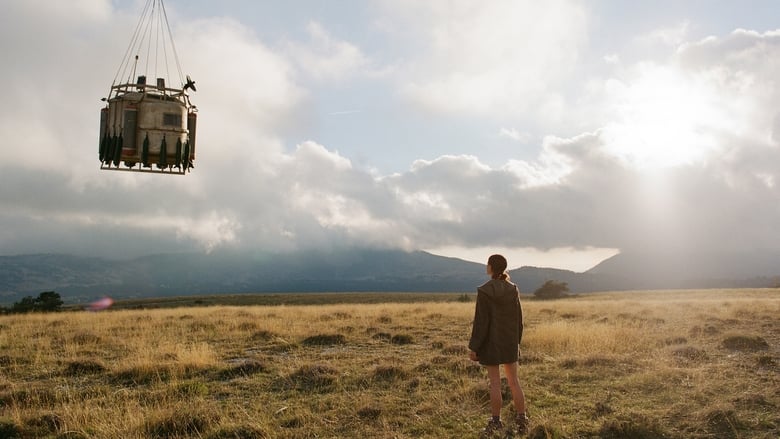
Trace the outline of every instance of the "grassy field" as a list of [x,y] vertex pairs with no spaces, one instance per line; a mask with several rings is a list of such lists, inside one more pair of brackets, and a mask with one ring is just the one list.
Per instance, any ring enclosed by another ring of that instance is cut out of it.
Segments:
[[[101,438],[435,438],[475,438],[489,416],[486,372],[468,359],[466,350],[474,304],[454,295],[385,296],[386,303],[350,303],[346,296],[318,297],[315,304],[283,304],[283,296],[268,304],[218,305],[206,298],[192,307],[0,316],[0,437]],[[532,419],[530,438],[775,438],[780,436],[780,290],[710,290],[595,294],[557,301],[524,301],[526,324],[520,372]],[[505,405],[504,418],[512,419],[511,404]]]

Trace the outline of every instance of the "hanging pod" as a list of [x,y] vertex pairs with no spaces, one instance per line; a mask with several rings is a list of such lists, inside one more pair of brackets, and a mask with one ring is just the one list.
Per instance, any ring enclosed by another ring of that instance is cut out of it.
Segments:
[[191,166],[190,157],[190,143],[188,139],[185,143],[184,147],[184,151],[182,159],[183,159],[183,164],[184,170],[188,170]]
[[104,157],[103,164],[110,165],[113,159],[114,151],[117,145],[118,141],[118,136],[113,135],[107,144],[107,148],[105,152]]
[[111,140],[107,133],[107,131],[101,140],[99,147],[99,159],[101,163],[104,162],[105,157],[106,155],[106,151],[109,147]]
[[182,144],[180,136],[179,138],[178,136],[176,144],[175,159],[175,166],[176,168],[181,169],[182,161]]
[[167,166],[167,147],[165,138],[164,135],[160,146],[159,158],[157,166],[160,169],[165,169]]
[[115,167],[118,167],[120,162],[122,152],[123,144],[123,137],[121,133],[119,134],[116,146],[114,150],[113,163]]
[[142,154],[141,159],[143,167],[150,167],[149,162],[149,140],[148,133],[146,133],[146,135],[142,145]]

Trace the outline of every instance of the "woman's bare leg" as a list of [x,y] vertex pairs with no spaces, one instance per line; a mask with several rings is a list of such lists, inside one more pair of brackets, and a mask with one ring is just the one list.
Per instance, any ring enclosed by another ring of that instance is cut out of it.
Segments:
[[500,416],[502,405],[501,383],[500,376],[500,370],[498,365],[490,365],[486,366],[488,373],[489,381],[490,397],[491,413],[493,417]]
[[[504,364],[504,370],[513,398],[515,409],[518,415],[522,414],[526,412],[524,393],[520,385],[518,377],[518,365],[517,361],[512,363]],[[491,403],[492,401],[492,376],[491,378]],[[488,371],[490,375],[490,370],[488,370]],[[499,397],[500,399],[500,392]]]

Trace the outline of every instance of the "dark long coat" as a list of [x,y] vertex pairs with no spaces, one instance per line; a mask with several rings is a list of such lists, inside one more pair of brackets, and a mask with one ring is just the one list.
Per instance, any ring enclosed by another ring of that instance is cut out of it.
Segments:
[[485,365],[494,365],[511,363],[518,360],[518,351],[523,332],[523,318],[522,309],[519,298],[519,290],[516,285],[506,280],[492,279],[478,288],[476,307],[471,337],[469,343],[469,349],[477,353],[480,364]]

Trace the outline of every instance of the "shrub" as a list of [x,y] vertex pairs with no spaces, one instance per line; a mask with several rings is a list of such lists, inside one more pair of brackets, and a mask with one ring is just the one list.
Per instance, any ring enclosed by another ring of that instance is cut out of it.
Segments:
[[568,284],[565,282],[559,282],[552,280],[548,280],[540,287],[533,293],[536,298],[541,299],[556,299],[561,298],[567,295],[565,293],[569,291]]

